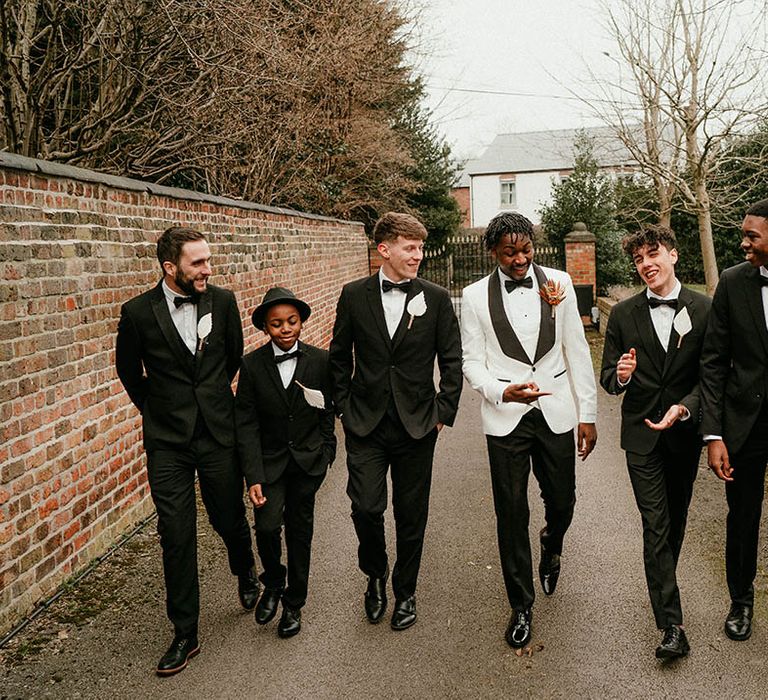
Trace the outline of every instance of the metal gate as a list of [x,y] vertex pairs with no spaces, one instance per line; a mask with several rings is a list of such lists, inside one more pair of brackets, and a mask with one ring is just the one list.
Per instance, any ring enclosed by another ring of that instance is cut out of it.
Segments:
[[[449,290],[454,307],[459,318],[461,314],[461,297],[463,288],[487,275],[495,268],[495,261],[484,247],[481,237],[474,235],[461,235],[448,238],[442,247],[426,251],[418,275]],[[538,264],[563,270],[563,256],[554,246],[535,247],[535,260]]]

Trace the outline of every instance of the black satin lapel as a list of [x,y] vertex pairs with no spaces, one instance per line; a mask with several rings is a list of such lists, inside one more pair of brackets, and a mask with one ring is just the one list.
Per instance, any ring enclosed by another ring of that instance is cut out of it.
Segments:
[[[664,359],[663,354],[663,350],[659,342],[651,320],[649,308],[646,295],[641,293],[634,307],[632,314],[637,327],[639,337],[646,354],[651,360],[659,373],[663,372]],[[627,352],[630,348],[625,348],[623,352]]]
[[[555,319],[552,313],[552,307],[547,303],[543,297],[540,297],[540,306],[541,310],[539,334],[535,355],[534,362],[536,362],[548,352],[554,346],[555,340],[556,326]],[[540,289],[546,281],[546,276],[541,268],[534,263],[533,268]]]
[[393,351],[399,345],[407,334],[408,330],[408,324],[410,321],[410,316],[407,311],[407,307],[411,300],[421,292],[423,288],[417,277],[412,282],[410,287],[406,295],[406,301],[404,307],[404,311],[392,340]]
[[766,326],[766,320],[762,300],[761,284],[759,278],[760,273],[758,268],[751,267],[745,272],[744,283],[744,290],[747,304],[753,317],[754,323],[758,330],[758,334],[764,347],[764,351],[768,354],[768,330]]
[[366,284],[368,295],[368,301],[374,320],[386,342],[391,342],[386,323],[381,297],[381,292],[379,279],[379,275],[375,274],[369,278]]
[[488,299],[490,315],[493,328],[502,350],[507,356],[529,365],[533,364],[521,344],[507,316],[503,302],[499,272],[497,268],[488,279]]
[[[216,320],[212,318],[212,326],[211,333],[202,344],[199,337],[197,339],[195,358],[195,377],[199,376],[201,367],[206,354],[205,350],[210,340],[210,335],[213,335],[217,330],[215,326]],[[200,298],[197,305],[197,319],[199,324],[200,319],[207,314],[212,313],[212,296],[209,292],[205,292]]]
[[157,287],[157,292],[154,296],[151,303],[154,315],[171,351],[175,354],[184,367],[190,372],[194,372],[194,358],[184,343],[176,328],[170,315],[164,293],[161,287]]
[[[678,348],[679,336],[673,325],[671,331],[663,366],[662,374],[666,375],[669,371],[678,353]],[[686,307],[693,323],[693,316],[692,309],[686,305],[683,304],[678,306],[675,316]]]

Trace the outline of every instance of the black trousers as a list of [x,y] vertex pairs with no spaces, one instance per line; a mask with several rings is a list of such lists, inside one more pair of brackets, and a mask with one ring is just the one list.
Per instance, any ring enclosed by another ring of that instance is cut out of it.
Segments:
[[676,568],[684,538],[688,512],[702,448],[701,442],[693,440],[683,449],[672,443],[666,434],[661,436],[653,452],[645,456],[630,452],[626,454],[628,470],[636,501],[642,520],[643,529],[644,565],[647,585],[657,627],[662,630],[674,624],[682,624],[683,620],[679,590],[676,579]]
[[[262,491],[267,500],[261,508],[254,508],[254,515],[257,550],[264,570],[260,578],[265,587],[276,589],[285,589],[282,598],[284,605],[294,608],[301,608],[306,603],[310,565],[315,496],[326,474],[312,476],[307,474],[292,460],[283,473],[275,482],[262,485]],[[282,564],[282,534],[283,524],[285,529],[286,558],[287,567]]]
[[167,614],[178,635],[196,632],[199,615],[199,591],[197,557],[195,475],[197,471],[202,499],[212,526],[223,540],[227,548],[230,571],[236,575],[246,573],[254,564],[250,531],[247,521],[243,499],[244,484],[235,449],[223,447],[204,428],[193,440],[189,448],[182,450],[154,450],[148,454],[148,477],[151,493],[158,515],[158,531],[161,542],[166,593]]
[[387,504],[387,472],[391,467],[392,502],[396,533],[396,561],[392,574],[393,591],[397,600],[408,598],[415,593],[427,521],[434,451],[437,437],[437,428],[419,440],[413,439],[406,431],[399,419],[387,413],[373,432],[364,439],[347,431],[345,435],[348,472],[347,493],[352,503],[352,518],[358,538],[358,559],[360,569],[369,577],[385,577],[388,571],[388,560],[385,543],[384,514]]
[[550,430],[540,410],[534,408],[525,414],[516,428],[508,435],[501,437],[486,435],[497,524],[497,532],[502,571],[510,607],[515,610],[525,610],[535,601],[530,544],[528,531],[530,515],[527,490],[531,465],[540,488],[545,508],[545,527],[541,536],[549,551],[558,554],[562,553],[563,539],[572,519],[575,505],[575,446],[573,430],[558,435]]
[[739,452],[729,456],[733,470],[733,482],[727,482],[725,487],[728,506],[726,529],[726,569],[729,592],[733,603],[754,606],[754,580],[757,570],[758,541],[764,491],[766,464],[768,460],[768,405],[764,404],[762,410],[745,444]]

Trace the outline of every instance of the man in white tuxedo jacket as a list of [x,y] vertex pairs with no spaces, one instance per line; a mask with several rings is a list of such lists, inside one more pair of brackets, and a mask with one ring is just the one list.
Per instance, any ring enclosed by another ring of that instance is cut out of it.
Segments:
[[545,526],[541,531],[540,581],[545,594],[553,594],[559,575],[563,538],[571,522],[575,503],[575,455],[585,459],[596,445],[596,387],[591,358],[570,276],[564,272],[536,265],[533,261],[533,224],[517,212],[505,212],[492,219],[484,235],[484,244],[499,266],[488,276],[464,289],[461,314],[464,376],[482,396],[481,416],[488,448],[502,570],[512,614],[505,637],[510,646],[521,649],[530,642],[534,592],[529,534],[528,479],[532,465],[545,505]]

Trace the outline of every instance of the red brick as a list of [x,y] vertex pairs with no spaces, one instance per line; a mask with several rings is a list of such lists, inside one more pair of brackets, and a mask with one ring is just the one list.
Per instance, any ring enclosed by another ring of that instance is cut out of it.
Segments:
[[[307,342],[328,346],[336,298],[343,282],[367,274],[367,243],[360,224],[324,222],[192,201],[121,191],[94,184],[0,169],[1,201],[28,205],[10,243],[24,242],[17,255],[0,266],[0,322],[0,374],[12,377],[0,384],[0,555],[6,559],[12,546],[27,567],[20,579],[17,567],[10,591],[10,605],[35,580],[43,590],[53,590],[63,577],[86,564],[84,549],[95,533],[116,522],[148,495],[146,460],[141,445],[141,417],[129,401],[114,373],[114,339],[121,303],[155,285],[158,273],[153,244],[160,232],[172,223],[186,223],[207,230],[217,265],[215,282],[235,290],[250,347],[263,341],[250,325],[249,314],[268,286],[289,279],[301,280],[296,292],[308,298],[313,307],[313,321],[303,336]],[[145,219],[140,231],[128,219]],[[308,254],[313,258],[312,271],[305,269]],[[74,240],[75,259],[69,256],[70,240]],[[342,247],[349,253],[342,259],[335,254]],[[79,242],[80,227],[90,235]]]

